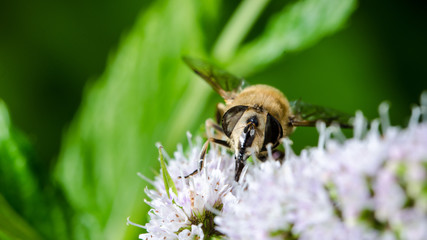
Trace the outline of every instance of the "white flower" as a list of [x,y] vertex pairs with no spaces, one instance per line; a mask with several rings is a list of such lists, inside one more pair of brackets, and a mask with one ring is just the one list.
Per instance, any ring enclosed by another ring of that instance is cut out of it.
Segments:
[[181,147],[174,154],[174,158],[168,160],[169,164],[167,170],[173,180],[177,190],[177,195],[170,188],[169,195],[166,193],[164,182],[161,174],[157,177],[153,183],[155,189],[151,190],[146,188],[146,195],[152,199],[145,202],[153,208],[149,211],[150,221],[144,227],[148,233],[140,235],[140,239],[204,239],[204,237],[218,235],[215,229],[214,220],[213,220],[217,213],[233,199],[226,196],[231,195],[232,186],[236,184],[234,181],[234,162],[232,157],[227,154],[220,155],[220,152],[211,150],[206,156],[205,166],[202,171],[187,179],[183,177],[195,170],[198,166],[200,150],[200,144],[193,148],[187,158],[183,152]]
[[201,227],[202,224],[197,225],[199,226],[193,225],[191,227],[191,231],[187,229],[185,229],[179,233],[178,238],[178,239],[187,240],[191,240],[196,238],[199,237],[199,239],[203,239],[204,238],[204,234],[203,231]]
[[[140,235],[140,239],[201,239],[215,237],[230,239],[364,239],[427,239],[427,198],[425,190],[427,186],[427,122],[419,123],[421,111],[427,111],[427,107],[414,109],[409,126],[404,130],[389,126],[387,117],[382,116],[382,135],[379,130],[379,122],[375,121],[371,123],[369,132],[364,126],[363,116],[359,113],[355,121],[354,137],[341,144],[330,136],[338,130],[334,127],[326,128],[320,124],[319,147],[304,149],[299,156],[291,153],[289,140],[285,140],[286,158],[283,164],[270,159],[263,163],[256,162],[248,167],[239,184],[234,181],[234,157],[222,149],[214,147],[207,152],[204,170],[188,179],[180,178],[198,168],[200,143],[193,147],[186,158],[181,147],[168,162],[167,169],[176,187],[176,194],[171,188],[167,194],[161,174],[153,183],[155,189],[145,191],[152,201],[146,201],[152,208],[149,213],[151,221],[144,226],[148,233]],[[381,106],[383,116],[385,106]],[[422,119],[427,120],[427,112]]]
[[[249,169],[245,179],[245,190],[235,191],[238,201],[228,206],[231,210],[223,213],[215,219],[220,232],[232,239],[282,239],[290,236],[307,239],[427,239],[427,217],[426,204],[427,198],[421,189],[426,187],[427,145],[427,123],[416,123],[404,130],[389,127],[381,136],[375,122],[364,138],[356,137],[348,140],[342,145],[326,136],[326,148],[312,148],[304,151],[298,156],[290,156],[281,166],[271,160]],[[362,136],[363,132],[355,135]],[[327,135],[328,131],[322,133]]]

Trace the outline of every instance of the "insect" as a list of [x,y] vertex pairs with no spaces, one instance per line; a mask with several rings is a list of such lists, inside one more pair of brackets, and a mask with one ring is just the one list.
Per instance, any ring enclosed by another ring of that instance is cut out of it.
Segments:
[[239,181],[240,176],[248,157],[254,154],[260,161],[265,161],[267,154],[267,145],[272,143],[272,150],[280,144],[280,139],[291,134],[296,126],[315,126],[317,121],[323,121],[327,124],[334,122],[345,128],[352,127],[349,123],[352,116],[332,109],[306,103],[299,100],[289,102],[283,93],[276,88],[266,85],[255,85],[244,88],[245,82],[242,78],[237,77],[230,73],[205,61],[199,59],[184,57],[183,59],[190,68],[203,79],[224,99],[225,104],[217,104],[217,123],[207,120],[207,127],[212,127],[227,140],[209,137],[203,146],[200,156],[199,168],[185,177],[185,179],[195,174],[203,168],[205,155],[209,144],[211,142],[230,148],[234,151],[235,165],[235,180]]

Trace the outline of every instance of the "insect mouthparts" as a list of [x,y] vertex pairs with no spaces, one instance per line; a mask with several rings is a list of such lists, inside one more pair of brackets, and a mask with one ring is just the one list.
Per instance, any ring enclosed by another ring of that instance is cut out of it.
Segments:
[[[252,136],[254,133],[256,125],[252,122],[249,122],[244,129],[242,134],[244,134],[246,136],[249,132],[249,136],[250,135]],[[243,137],[245,138],[247,137]]]

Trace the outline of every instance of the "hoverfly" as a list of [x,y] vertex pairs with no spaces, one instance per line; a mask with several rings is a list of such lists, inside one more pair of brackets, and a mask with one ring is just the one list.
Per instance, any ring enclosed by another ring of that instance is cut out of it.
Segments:
[[267,155],[267,145],[271,143],[274,150],[280,143],[280,139],[289,135],[293,132],[294,128],[300,126],[315,126],[317,121],[323,121],[327,124],[335,122],[345,129],[351,127],[350,122],[352,116],[332,109],[306,103],[299,100],[289,102],[282,92],[275,88],[270,86],[261,84],[245,87],[245,81],[241,78],[235,76],[222,69],[202,60],[188,57],[182,58],[188,66],[197,74],[207,82],[225,101],[225,105],[221,103],[217,105],[217,124],[212,121],[207,121],[207,126],[213,127],[219,133],[226,136],[225,140],[209,137],[203,146],[200,156],[199,168],[185,177],[185,179],[195,174],[203,168],[204,160],[208,145],[211,142],[230,148],[234,151],[235,165],[235,180],[239,181],[240,175],[245,165],[247,158],[253,154],[261,161],[265,161]]

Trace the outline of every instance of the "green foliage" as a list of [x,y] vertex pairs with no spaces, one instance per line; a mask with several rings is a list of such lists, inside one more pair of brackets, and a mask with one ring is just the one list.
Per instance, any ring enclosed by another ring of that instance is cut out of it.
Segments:
[[67,221],[65,214],[66,208],[59,192],[50,184],[42,185],[40,182],[41,176],[37,176],[34,172],[34,154],[26,138],[13,127],[6,107],[0,98],[0,208],[0,239],[55,239],[59,238],[64,239],[68,239],[66,227]]
[[14,210],[7,202],[1,194],[0,197],[0,216],[1,214],[0,223],[0,239],[33,239],[35,240],[42,239],[40,235],[18,214]]
[[137,171],[148,177],[153,177],[153,169],[157,169],[157,152],[154,144],[159,141],[169,148],[173,148],[187,130],[203,121],[197,112],[205,106],[208,87],[200,81],[194,81],[191,71],[182,63],[181,56],[186,53],[195,53],[202,54],[202,37],[198,19],[205,14],[203,6],[193,1],[183,0],[171,2],[159,1],[143,13],[133,29],[123,41],[116,54],[112,57],[104,75],[87,90],[77,117],[65,135],[64,144],[56,174],[76,212],[74,225],[77,239],[124,239],[127,230],[133,239],[142,230],[126,226],[126,219],[129,215],[134,222],[145,222],[148,206],[143,203],[143,189],[146,183],[137,177]]
[[167,169],[163,155],[162,151],[163,147],[159,147],[159,154],[161,169],[162,174],[163,178],[164,185],[165,187],[165,191],[167,192],[169,199],[170,197],[170,188],[174,192],[177,197],[178,195],[178,193],[175,185]]
[[278,59],[285,52],[298,51],[312,45],[323,37],[340,29],[355,8],[356,1],[352,0],[307,0],[305,1],[298,1],[286,7],[276,15],[272,16],[266,27],[265,31],[252,41],[240,47],[235,56],[230,59],[230,68],[238,71],[245,75],[258,71],[262,68]]
[[[28,166],[27,158],[21,147],[19,141],[11,128],[10,118],[5,104],[0,99],[0,185],[1,189],[0,200],[0,237],[3,239],[41,239],[40,235],[14,210],[14,208],[23,211],[26,205],[25,198],[35,193],[36,189],[36,184]],[[16,205],[12,207],[4,197],[3,194]]]

